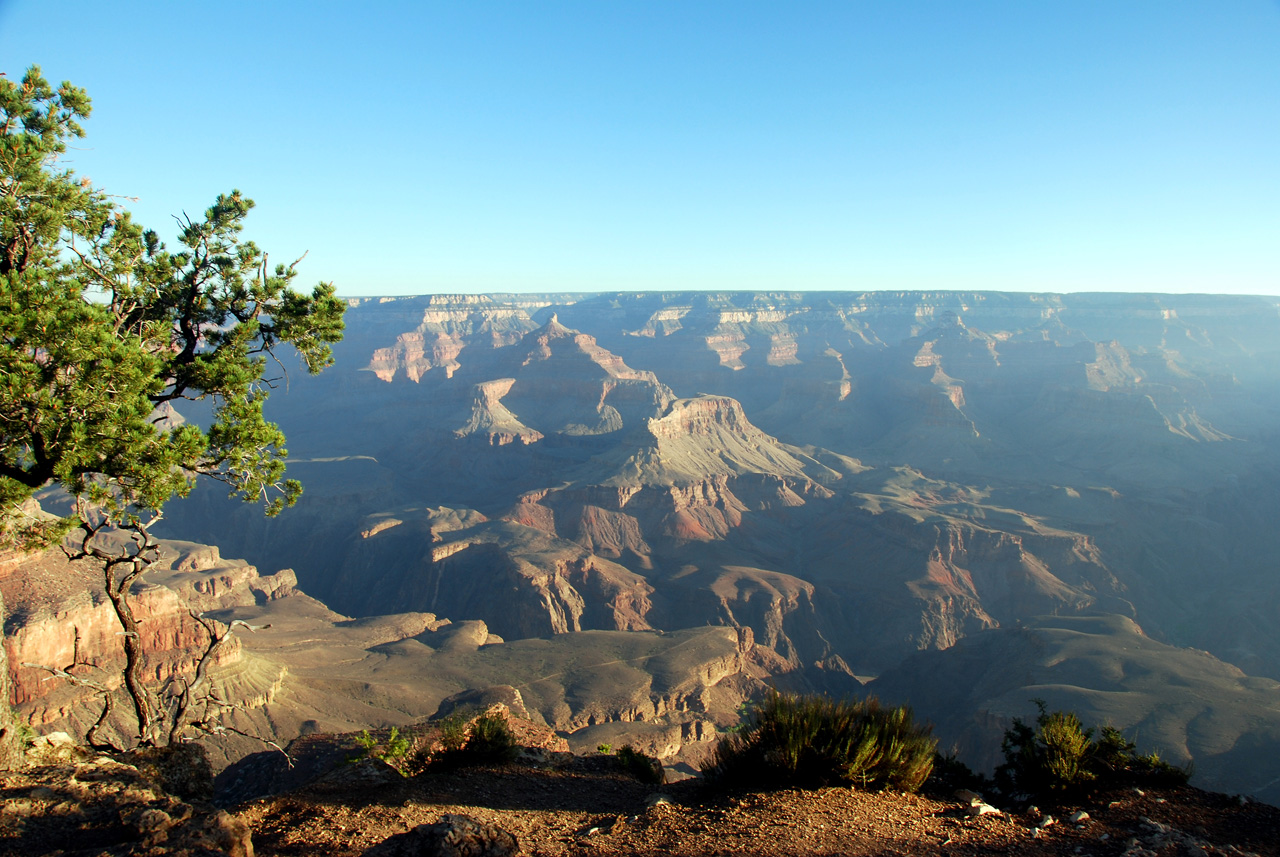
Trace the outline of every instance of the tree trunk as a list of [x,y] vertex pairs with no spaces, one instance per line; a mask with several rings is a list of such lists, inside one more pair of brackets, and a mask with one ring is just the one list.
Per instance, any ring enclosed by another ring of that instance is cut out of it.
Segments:
[[12,684],[9,669],[7,650],[4,645],[3,623],[5,614],[3,597],[0,593],[0,770],[14,770],[21,766],[25,760],[23,739],[19,721],[11,705],[12,693]]
[[156,744],[155,715],[152,709],[150,691],[142,684],[141,671],[143,663],[143,653],[138,623],[127,600],[128,591],[133,577],[127,575],[123,582],[116,582],[112,568],[107,567],[107,593],[124,632],[123,643],[126,660],[124,672],[124,681],[131,700],[138,723],[138,736],[142,746],[152,746]]

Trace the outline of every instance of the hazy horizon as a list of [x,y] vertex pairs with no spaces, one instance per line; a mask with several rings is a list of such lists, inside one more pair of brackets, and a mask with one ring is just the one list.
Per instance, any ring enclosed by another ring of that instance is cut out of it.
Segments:
[[473,4],[383,2],[186,5],[136,0],[110,4],[0,0],[0,69],[13,81],[34,63],[51,79],[83,86],[95,103],[86,138],[68,153],[67,165],[113,194],[171,243],[177,214],[198,215],[219,193],[238,188],[258,203],[245,232],[281,262],[306,254],[298,285],[332,279],[344,296],[613,291],[888,291],[1130,292],[1280,295],[1280,4],[1267,0],[1233,3],[816,3],[788,8],[761,3]]
[[1219,298],[1262,298],[1280,301],[1280,293],[1180,292],[1105,290],[1044,291],[1021,289],[966,289],[939,287],[933,288],[794,288],[729,288],[548,289],[516,291],[497,289],[467,292],[442,290],[416,292],[351,294],[339,289],[337,297],[344,300],[385,300],[430,297],[462,297],[479,296],[495,298],[529,296],[600,296],[614,294],[638,295],[653,294],[705,294],[712,295],[735,294],[771,295],[844,294],[955,294],[1067,296],[1079,297],[1099,295],[1190,298],[1200,297]]

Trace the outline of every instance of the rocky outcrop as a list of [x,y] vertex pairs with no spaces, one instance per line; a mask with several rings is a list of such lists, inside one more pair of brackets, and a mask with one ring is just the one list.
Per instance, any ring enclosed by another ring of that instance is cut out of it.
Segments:
[[837,647],[848,641],[841,609],[831,591],[790,574],[745,566],[722,566],[688,571],[664,583],[655,616],[669,626],[689,625],[699,620],[711,621],[737,630],[740,646],[749,662],[774,681],[784,676],[788,687],[797,690],[831,690],[840,696],[856,686],[852,673],[837,652]]
[[23,850],[52,854],[91,851],[95,853],[157,857],[218,854],[228,857],[254,857],[250,826],[242,819],[208,803],[211,792],[209,765],[198,745],[183,745],[149,753],[131,753],[118,758],[88,753],[63,732],[38,739],[30,751],[30,766],[5,778],[0,825],[3,840]]
[[640,575],[573,542],[555,536],[549,519],[551,511],[531,503],[519,505],[505,520],[489,521],[477,514],[457,516],[438,510],[400,512],[401,524],[369,533],[368,537],[350,541],[346,572],[354,588],[342,602],[344,609],[363,615],[414,609],[465,620],[481,620],[504,640],[588,630],[643,630],[651,627],[647,619],[652,588]]
[[285,569],[270,575],[264,575],[245,562],[224,560],[216,546],[169,542],[167,547],[178,552],[178,558],[171,562],[169,569],[159,569],[148,576],[148,580],[172,590],[189,608],[198,613],[237,606],[262,603],[290,596],[296,591],[297,579],[293,569]]
[[[100,707],[91,701],[95,692],[52,676],[50,669],[62,670],[112,689],[121,686],[124,660],[118,620],[102,589],[101,571],[90,561],[70,561],[59,549],[51,549],[10,564],[0,578],[0,587],[11,607],[6,623],[5,641],[13,684],[13,700],[24,720],[38,727],[80,732],[92,724]],[[291,569],[265,576],[243,562],[222,560],[216,547],[177,542],[163,544],[161,564],[130,594],[145,654],[143,680],[157,689],[172,678],[190,675],[210,643],[209,631],[198,617],[210,611],[264,603],[292,595],[296,579]],[[268,703],[281,688],[283,667],[245,656],[239,636],[232,634],[214,649],[209,663],[211,684],[227,702],[252,707]]]
[[684,439],[692,437],[709,437],[727,433],[739,435],[745,443],[759,443],[767,439],[764,434],[749,423],[739,402],[727,397],[705,396],[695,399],[677,401],[662,417],[649,421],[648,430],[658,441]]
[[623,569],[606,566],[593,559],[567,564],[564,570],[564,576],[582,598],[583,609],[579,621],[580,627],[629,631],[650,630],[649,615],[653,605],[651,599],[653,587],[642,578]]
[[1034,520],[1005,522],[1005,530],[938,513],[937,509],[951,506],[943,492],[930,497],[927,485],[919,485],[919,492],[901,497],[892,509],[868,510],[882,499],[866,497],[863,509],[835,503],[811,531],[813,539],[800,554],[814,579],[832,588],[843,609],[844,624],[833,640],[858,669],[876,673],[917,649],[946,649],[971,634],[1046,613],[1074,613],[1100,606],[1110,610],[1130,609],[1123,588],[1091,539],[1078,533],[1055,531]]
[[613,434],[659,412],[674,396],[649,372],[631,369],[618,356],[598,346],[594,337],[561,326],[554,313],[545,325],[526,334],[495,367],[509,377],[477,383],[469,421],[456,432],[460,437],[487,431],[492,438],[495,431],[529,444],[549,435],[584,437]]
[[354,307],[370,304],[370,309],[394,309],[411,319],[415,308],[418,312],[416,327],[397,334],[394,344],[376,348],[368,359],[367,367],[383,381],[391,381],[401,372],[409,381],[418,382],[429,372],[436,371],[450,378],[461,366],[460,357],[465,348],[493,349],[518,341],[523,334],[537,327],[527,313],[539,304],[536,300],[513,306],[510,301],[500,301],[488,296],[438,295],[423,299],[408,299],[386,303],[356,302]]
[[[644,539],[639,520],[632,515],[590,504],[582,504],[566,512],[568,519],[562,518],[562,525],[572,538],[593,554],[611,558],[618,558],[628,555],[645,558],[652,550]],[[555,512],[548,508],[541,519],[554,526]],[[520,504],[524,508],[530,508],[536,504]]]
[[665,717],[648,721],[613,721],[586,727],[575,732],[570,737],[570,747],[575,753],[586,754],[595,751],[602,745],[616,748],[626,745],[669,764],[682,762],[696,767],[710,755],[723,734],[714,721],[694,715],[686,717]]
[[724,541],[743,525],[745,515],[776,513],[833,497],[832,491],[803,476],[793,477],[759,474],[720,474],[677,484],[661,485],[604,485],[574,486],[527,496],[503,517],[572,539],[590,552],[642,569],[651,567],[653,555],[669,554],[685,543]]
[[511,715],[527,719],[529,714],[519,689],[509,685],[498,685],[485,688],[474,688],[454,694],[442,701],[433,718],[437,720],[457,715],[474,715],[475,712],[488,710],[500,705]]
[[475,384],[470,417],[464,425],[453,432],[458,437],[479,437],[486,440],[491,445],[499,446],[517,442],[524,444],[535,443],[543,438],[543,434],[525,425],[509,410],[500,401],[509,392],[516,381],[512,377]]
[[[693,635],[681,631],[681,638],[689,642],[689,651],[679,650],[673,645],[643,656],[642,671],[630,673],[636,681],[597,682],[592,694],[582,693],[572,686],[567,687],[565,697],[547,711],[545,700],[543,715],[553,727],[570,733],[606,723],[688,722],[687,715],[701,715],[705,718],[725,718],[723,688],[735,679],[748,677],[752,647],[751,638],[729,628],[706,628]],[[763,686],[754,681],[752,691],[759,692]],[[607,661],[594,669],[607,672]],[[744,698],[738,694],[730,709]]]
[[742,524],[744,514],[803,506],[811,500],[831,498],[834,492],[810,478],[809,472],[834,482],[840,475],[804,455],[800,457],[749,423],[739,403],[730,398],[706,396],[672,402],[661,417],[648,420],[644,429],[631,434],[629,444],[609,461],[598,459],[591,464],[592,472],[613,473],[597,482],[584,479],[555,489],[528,493],[505,517],[572,539],[596,554],[633,561],[645,569],[654,550],[666,550],[687,542],[722,540]]
[[363,852],[362,857],[418,857],[423,854],[432,857],[470,857],[477,854],[486,857],[518,857],[522,852],[515,836],[502,828],[462,814],[445,814],[435,823],[419,825],[408,832],[394,835]]
[[[529,553],[483,538],[472,541],[465,536],[454,545],[466,544],[424,570],[420,579],[408,585],[406,594],[430,597],[423,604],[430,610],[483,620],[504,638],[513,639],[575,632],[590,628],[614,630],[647,629],[648,594],[652,589],[633,573],[597,557],[591,557],[567,545],[554,553]],[[501,601],[490,597],[496,590],[507,594]],[[594,597],[589,609],[583,590]]]

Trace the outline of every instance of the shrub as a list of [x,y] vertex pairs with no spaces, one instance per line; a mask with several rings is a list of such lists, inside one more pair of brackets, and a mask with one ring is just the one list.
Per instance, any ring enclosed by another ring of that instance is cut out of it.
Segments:
[[483,714],[472,723],[470,734],[461,752],[474,764],[497,764],[509,762],[515,759],[519,749],[513,733],[505,718],[496,714]]
[[1049,714],[1043,700],[1034,700],[1039,712],[1033,726],[1017,718],[1005,733],[1001,744],[1005,762],[995,770],[996,781],[1001,791],[1008,795],[1024,794],[1032,796],[1043,796],[1075,790],[1094,777],[1084,763],[1091,750],[1093,729],[1085,730],[1076,714],[1058,711]]
[[1093,751],[1093,765],[1100,778],[1115,784],[1143,782],[1153,785],[1177,786],[1186,784],[1192,773],[1192,766],[1179,767],[1161,759],[1158,752],[1138,754],[1135,743],[1128,741],[1115,727],[1105,726],[1100,729],[1100,736]]
[[967,789],[981,794],[990,790],[993,784],[989,778],[971,768],[957,757],[957,753],[954,749],[946,754],[935,752],[933,768],[926,787],[948,795],[959,789]]
[[411,741],[409,737],[400,733],[397,727],[392,726],[390,730],[385,744],[379,742],[377,738],[370,734],[368,730],[364,730],[354,739],[360,750],[347,759],[352,763],[358,762],[366,758],[373,758],[389,763],[404,758],[408,753],[411,747]]
[[936,745],[930,727],[915,725],[910,707],[884,708],[874,697],[863,701],[835,701],[823,696],[794,696],[774,693],[764,700],[741,731],[721,738],[704,773],[709,781],[725,784],[814,785],[843,782],[866,788],[890,788],[906,791],[916,791],[932,771]]
[[1187,783],[1191,771],[1163,762],[1157,753],[1137,754],[1136,746],[1113,727],[1101,727],[1098,739],[1093,739],[1094,729],[1085,729],[1075,712],[1048,712],[1044,700],[1033,700],[1039,711],[1033,726],[1017,718],[1005,733],[1001,746],[1006,762],[995,770],[998,789],[1010,797],[1048,798],[1055,796],[1074,796],[1088,787],[1111,788],[1124,784],[1144,782],[1154,785],[1178,785]]
[[420,753],[415,761],[417,769],[423,770],[429,767],[446,768],[491,764],[503,764],[513,761],[519,752],[519,746],[505,718],[497,714],[483,714],[469,722],[464,715],[454,715],[439,722],[439,748],[433,752],[426,750]]
[[444,750],[449,751],[457,751],[462,749],[466,743],[468,738],[467,719],[462,713],[450,715],[437,723],[440,730],[439,740]]
[[623,768],[642,782],[658,785],[665,783],[665,771],[660,761],[656,758],[637,750],[628,744],[621,747],[618,751],[616,756]]
[[1093,779],[1092,772],[1086,768],[1086,758],[1091,746],[1092,729],[1084,729],[1076,714],[1068,712],[1053,712],[1040,722],[1040,740],[1043,751],[1043,765],[1050,780],[1057,783],[1072,784]]

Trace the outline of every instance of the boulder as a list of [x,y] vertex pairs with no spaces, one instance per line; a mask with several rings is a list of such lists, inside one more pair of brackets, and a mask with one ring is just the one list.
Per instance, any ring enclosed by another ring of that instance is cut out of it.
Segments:
[[363,852],[363,857],[515,857],[521,851],[514,835],[503,829],[463,814],[445,814],[437,823],[420,825],[405,833],[395,835]]

